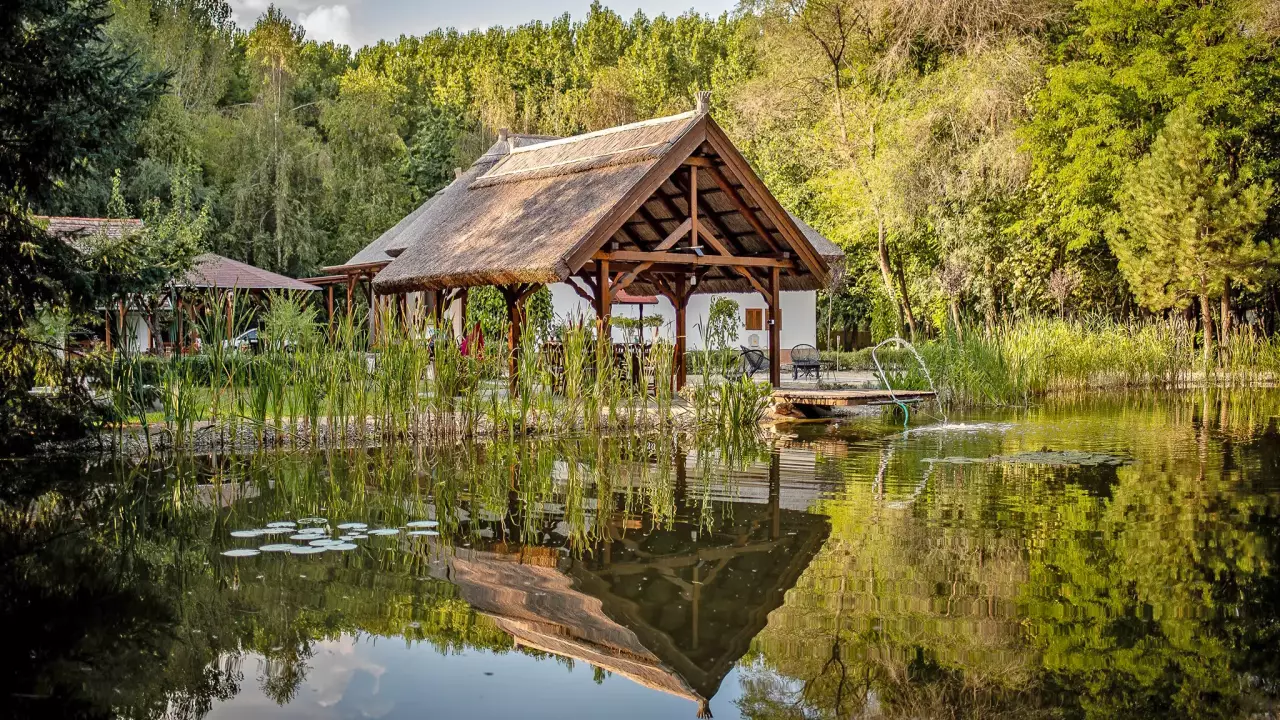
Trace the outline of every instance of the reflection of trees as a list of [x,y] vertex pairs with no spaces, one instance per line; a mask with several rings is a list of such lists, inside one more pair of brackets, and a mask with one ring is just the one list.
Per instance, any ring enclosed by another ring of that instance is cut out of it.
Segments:
[[1234,717],[1275,708],[1279,587],[1275,581],[1277,501],[1267,488],[1280,474],[1280,441],[1267,421],[1277,405],[1252,396],[1199,395],[1176,400],[1099,403],[1045,409],[1029,431],[948,442],[947,454],[977,457],[1044,449],[1094,448],[1099,437],[1128,439],[1134,462],[1113,472],[1099,469],[996,465],[935,466],[926,490],[912,499],[910,487],[923,474],[919,458],[937,455],[927,440],[898,443],[887,471],[880,474],[881,457],[871,454],[846,460],[847,494],[830,504],[833,536],[754,644],[752,660],[742,665],[744,714],[759,718],[876,716],[897,717]]
[[[306,678],[315,642],[353,635],[396,637],[449,654],[467,649],[516,652],[511,636],[464,601],[455,585],[431,576],[436,557],[424,545],[402,545],[369,552],[305,557],[262,555],[247,563],[220,556],[231,530],[286,517],[316,514],[393,525],[434,515],[444,537],[470,544],[534,541],[563,522],[563,538],[575,552],[588,552],[613,514],[596,512],[601,496],[619,497],[623,514],[647,515],[652,523],[669,524],[674,516],[672,446],[659,441],[617,442],[597,438],[574,443],[501,445],[371,452],[180,459],[162,467],[88,467],[83,463],[32,463],[0,488],[0,607],[8,624],[0,686],[12,700],[5,717],[202,717],[217,700],[232,697],[245,681],[244,660],[262,656],[261,690],[279,703],[291,701]],[[518,648],[525,655],[572,663],[531,648]],[[748,450],[729,448],[748,460]]]

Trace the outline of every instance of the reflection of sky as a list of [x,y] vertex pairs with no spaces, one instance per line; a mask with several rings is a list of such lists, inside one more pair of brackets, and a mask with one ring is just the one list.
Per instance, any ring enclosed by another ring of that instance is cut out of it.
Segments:
[[[445,656],[424,643],[407,647],[399,638],[344,637],[336,641],[316,642],[305,680],[290,704],[280,707],[261,691],[258,658],[247,658],[241,666],[246,674],[238,696],[214,706],[209,720],[267,718],[374,719],[383,720],[472,717],[569,718],[695,718],[697,709],[693,702],[646,688],[615,675],[596,685],[590,665],[576,662],[572,671],[552,659],[539,660],[516,652],[499,655],[481,650]],[[710,708],[718,720],[739,717],[733,701],[740,694],[736,669],[730,672]]]

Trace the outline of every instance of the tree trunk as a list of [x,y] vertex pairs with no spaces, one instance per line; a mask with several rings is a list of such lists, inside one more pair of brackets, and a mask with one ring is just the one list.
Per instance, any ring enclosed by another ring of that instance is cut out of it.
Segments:
[[899,334],[902,330],[903,318],[903,308],[894,288],[893,276],[883,218],[878,218],[878,265],[889,297],[899,314]]
[[950,310],[955,329],[957,340],[963,340],[961,323],[957,299],[954,296],[949,299]]
[[1202,291],[1199,297],[1203,335],[1203,356],[1205,371],[1208,372],[1213,356],[1214,330],[1212,312],[1207,291]]
[[1219,343],[1221,347],[1227,347],[1229,343],[1229,339],[1232,326],[1232,308],[1230,296],[1230,286],[1228,281],[1224,285],[1223,293],[1221,297],[1221,304],[1219,334]]
[[984,312],[985,328],[987,337],[991,337],[994,332],[994,328],[996,317],[995,294],[994,288],[993,267],[989,258],[984,263],[984,277],[985,283],[984,296]]
[[913,343],[916,339],[917,328],[911,304],[902,263],[897,264],[897,277],[901,294],[902,307],[905,313],[910,335],[910,339]]

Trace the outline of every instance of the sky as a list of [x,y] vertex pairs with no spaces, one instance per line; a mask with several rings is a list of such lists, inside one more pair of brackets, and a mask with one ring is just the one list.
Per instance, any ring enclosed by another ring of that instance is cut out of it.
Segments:
[[[437,28],[450,27],[466,30],[497,25],[514,26],[537,20],[547,21],[567,12],[576,20],[586,15],[592,0],[274,0],[276,5],[305,28],[308,39],[323,41],[330,40],[356,48],[384,39],[393,40],[402,35],[420,35]],[[717,15],[736,7],[736,0],[604,0],[603,4],[624,17],[631,17],[638,8],[651,17],[659,14],[678,15],[689,10]],[[273,0],[230,0],[236,23],[247,30]]]

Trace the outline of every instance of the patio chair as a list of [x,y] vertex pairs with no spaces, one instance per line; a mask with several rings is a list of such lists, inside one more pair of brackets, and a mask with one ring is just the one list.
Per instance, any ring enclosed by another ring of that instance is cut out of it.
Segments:
[[755,374],[764,370],[768,367],[769,363],[767,356],[759,350],[743,347],[741,353],[741,364],[742,374],[748,378],[754,377]]
[[791,351],[791,362],[793,374],[793,380],[797,380],[803,377],[812,377],[821,381],[821,361],[819,352],[813,345],[802,344],[794,347]]

